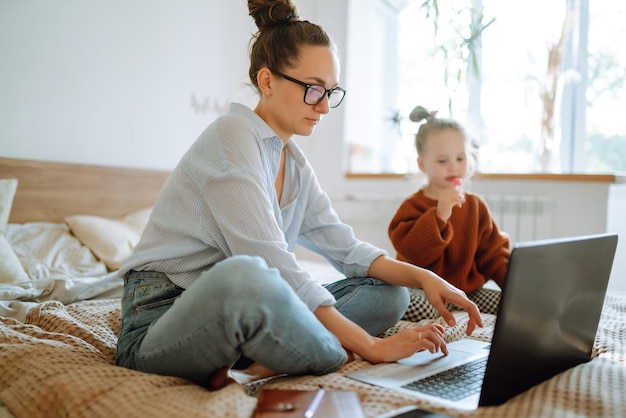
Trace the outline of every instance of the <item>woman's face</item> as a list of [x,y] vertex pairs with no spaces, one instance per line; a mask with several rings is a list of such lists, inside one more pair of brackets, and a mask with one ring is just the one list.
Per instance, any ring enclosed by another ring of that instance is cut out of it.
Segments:
[[[304,102],[305,87],[284,78],[276,74],[272,74],[270,78],[270,85],[268,91],[261,91],[265,104],[259,107],[261,110],[260,115],[285,143],[294,135],[307,136],[311,134],[324,115],[330,111],[327,96],[317,105],[309,105]],[[338,59],[333,51],[328,47],[308,45],[301,47],[298,60],[293,67],[282,68],[281,72],[287,76],[308,84],[317,84],[329,89],[338,86],[339,70]]]

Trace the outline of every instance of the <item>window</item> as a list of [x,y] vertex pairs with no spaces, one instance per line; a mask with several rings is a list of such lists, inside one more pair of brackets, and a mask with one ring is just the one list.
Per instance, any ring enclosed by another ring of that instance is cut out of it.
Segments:
[[[346,136],[348,144],[349,170],[354,173],[409,173],[417,171],[414,135],[420,125],[407,120],[409,113],[418,104],[462,122],[479,145],[479,170],[487,172],[603,172],[626,171],[626,77],[626,32],[620,23],[626,18],[626,3],[618,1],[591,2],[583,0],[504,2],[496,0],[360,0],[350,13],[353,30],[349,32],[347,80],[350,97],[346,104]],[[471,28],[483,30],[470,51],[462,39],[471,39]],[[543,119],[545,110],[552,110],[552,118]],[[436,23],[433,5],[440,3]],[[549,70],[550,52],[556,66]],[[551,94],[553,84],[557,94]]]

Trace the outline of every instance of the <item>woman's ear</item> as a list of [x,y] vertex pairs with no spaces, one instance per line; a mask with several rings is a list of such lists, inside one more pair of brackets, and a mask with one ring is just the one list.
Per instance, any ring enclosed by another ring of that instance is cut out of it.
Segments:
[[257,84],[260,91],[262,95],[266,95],[271,94],[271,71],[266,67],[262,67],[257,73]]

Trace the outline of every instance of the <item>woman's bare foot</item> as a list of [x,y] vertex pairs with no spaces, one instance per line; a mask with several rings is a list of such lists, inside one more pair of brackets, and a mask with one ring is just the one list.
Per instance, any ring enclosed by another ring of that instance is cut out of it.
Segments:
[[211,374],[207,380],[207,386],[209,390],[217,390],[222,388],[228,385],[237,382],[230,376],[229,371],[230,370],[227,366],[222,368],[218,369]]
[[245,369],[240,371],[240,372],[245,374],[251,377],[250,381],[262,379],[279,375],[280,373],[274,371],[258,363],[254,363]]
[[258,363],[254,363],[246,369],[240,370],[233,370],[227,367],[220,368],[211,374],[207,380],[207,388],[211,390],[217,390],[233,383],[245,384],[253,381],[275,376],[280,374]]

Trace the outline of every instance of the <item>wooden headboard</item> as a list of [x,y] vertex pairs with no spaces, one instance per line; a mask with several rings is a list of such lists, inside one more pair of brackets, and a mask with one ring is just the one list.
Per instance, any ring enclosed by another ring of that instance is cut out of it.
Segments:
[[0,178],[18,178],[18,185],[9,220],[12,223],[22,223],[35,221],[62,222],[65,216],[76,214],[86,214],[114,218],[119,218],[133,211],[152,206],[156,199],[161,188],[169,175],[168,171],[126,168],[5,158],[0,158]]

